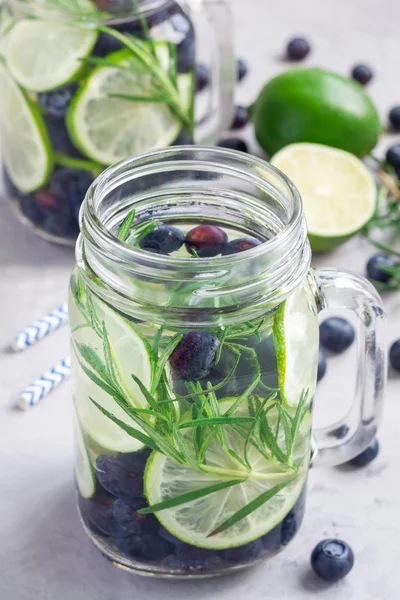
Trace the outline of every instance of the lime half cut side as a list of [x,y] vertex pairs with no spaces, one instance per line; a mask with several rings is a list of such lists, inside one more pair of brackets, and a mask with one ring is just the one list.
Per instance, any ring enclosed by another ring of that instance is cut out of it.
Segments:
[[16,23],[8,36],[7,51],[7,62],[13,76],[21,85],[29,90],[37,92],[47,91],[65,85],[75,79],[83,67],[83,63],[81,59],[89,55],[94,46],[98,36],[97,32],[78,24],[67,24],[55,21],[34,19],[25,19]]
[[16,187],[21,191],[27,193],[39,188],[45,184],[50,176],[52,168],[52,154],[50,144],[42,117],[36,107],[19,87],[12,77],[4,64],[0,61],[0,125],[3,157],[9,176]]
[[376,202],[376,186],[371,174],[362,161],[345,151],[317,144],[300,143],[287,146],[272,157],[271,163],[285,173],[297,187],[302,197],[310,241],[314,251],[328,251],[353,236],[368,222],[374,213]]
[[[75,96],[69,108],[67,116],[67,125],[69,133],[75,144],[83,154],[101,164],[108,165],[132,155],[171,145],[176,139],[182,128],[182,123],[173,113],[166,102],[157,102],[126,99],[112,96],[123,95],[138,98],[152,96],[152,77],[148,72],[144,72],[141,64],[129,51],[123,50],[108,56],[107,60],[115,63],[115,67],[99,67],[95,69]],[[177,76],[177,83],[183,108],[188,109],[192,100],[193,88],[193,74],[185,74]],[[156,46],[160,64],[168,69],[170,48],[168,44],[158,42]],[[133,72],[127,72],[126,68],[131,68]]]
[[292,293],[275,314],[273,329],[277,359],[278,375],[280,392],[285,404],[292,408],[296,408],[301,398],[305,392],[309,403],[315,391],[317,375],[319,339],[319,331],[315,299],[309,286],[306,281]]

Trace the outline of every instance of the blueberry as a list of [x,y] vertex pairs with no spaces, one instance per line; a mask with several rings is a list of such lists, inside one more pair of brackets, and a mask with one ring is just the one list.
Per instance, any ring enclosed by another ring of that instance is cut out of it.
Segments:
[[139,509],[147,507],[148,505],[144,498],[136,498],[126,499],[120,498],[114,502],[114,515],[118,523],[131,534],[136,534],[136,535],[153,532],[159,528],[159,523],[155,516],[151,514],[142,514],[138,513]]
[[71,208],[72,215],[77,221],[79,214],[79,210],[87,191],[94,179],[92,172],[87,170],[64,167],[59,167],[54,173],[50,183],[50,187],[61,203]]
[[45,122],[53,151],[70,156],[79,158],[81,155],[71,141],[63,119],[56,118],[49,116],[45,116]]
[[79,228],[77,222],[68,215],[61,213],[51,213],[46,215],[43,222],[43,229],[50,234],[58,237],[72,239],[77,237],[79,233]]
[[324,376],[326,372],[327,368],[327,363],[325,354],[323,350],[319,348],[318,361],[317,381],[320,381]]
[[368,276],[371,280],[377,281],[383,283],[388,283],[392,277],[390,273],[384,271],[386,267],[392,268],[397,266],[400,264],[392,256],[383,254],[378,254],[371,257],[368,262],[366,268]]
[[233,130],[242,129],[248,124],[249,120],[248,114],[246,108],[242,106],[239,105],[235,107],[235,111],[233,120],[231,125],[231,129]]
[[34,225],[41,226],[43,222],[45,216],[43,211],[38,204],[34,201],[34,197],[31,195],[21,197],[20,204],[22,214],[34,224]]
[[236,73],[237,81],[240,82],[245,78],[248,72],[248,68],[246,62],[242,59],[237,59],[236,64]]
[[188,232],[185,239],[185,244],[188,251],[190,254],[192,248],[195,249],[200,258],[207,258],[216,256],[220,254],[228,240],[227,234],[220,228],[216,226],[204,224],[205,225],[199,225]]
[[161,254],[168,254],[180,249],[185,240],[185,236],[182,231],[175,227],[167,225],[158,225],[149,233],[144,237],[139,240],[139,245],[142,249]]
[[295,511],[291,511],[285,518],[282,523],[281,530],[281,542],[284,546],[289,544],[289,543],[294,537],[298,529],[298,525]]
[[387,150],[386,155],[386,161],[395,168],[395,169],[400,168],[400,144],[397,144],[392,146]]
[[133,535],[115,540],[116,544],[120,551],[126,555],[137,560],[155,561],[159,561],[163,560],[173,553],[175,547],[167,541],[153,534],[147,534],[143,536]]
[[173,566],[184,570],[195,571],[207,570],[220,564],[221,560],[220,556],[216,551],[200,548],[188,544],[184,544],[176,548],[172,563]]
[[350,546],[344,541],[336,539],[326,539],[319,543],[314,549],[311,556],[311,565],[314,571],[322,578],[332,582],[338,581],[346,576],[351,570],[354,564],[354,555]]
[[72,84],[59,88],[53,91],[40,93],[38,95],[38,100],[45,114],[58,118],[63,118],[66,114],[69,106],[78,88],[77,84],[73,83]]
[[400,340],[396,340],[391,346],[389,353],[389,360],[392,367],[395,371],[400,372]]
[[335,429],[329,434],[331,437],[335,437],[337,439],[342,439],[346,437],[348,435],[349,431],[349,427],[347,424],[343,424]]
[[247,143],[243,140],[239,138],[235,137],[231,138],[225,138],[220,140],[217,144],[217,146],[238,151],[246,153],[250,152],[249,151]]
[[208,86],[209,82],[209,73],[208,69],[205,65],[201,64],[197,64],[195,74],[195,88],[197,92],[201,92],[203,90]]
[[117,456],[109,455],[101,455],[97,458],[96,465],[96,472],[97,478],[101,485],[110,493],[117,497],[134,498],[141,496],[143,492],[143,477],[145,462],[142,457],[150,455],[147,450],[142,452],[127,454],[122,454]]
[[363,467],[373,461],[377,456],[379,452],[379,443],[377,439],[374,439],[363,452],[348,462],[352,465],[358,467]]
[[389,113],[389,120],[392,130],[398,132],[400,131],[400,105],[392,108]]
[[179,73],[189,73],[194,71],[195,67],[195,42],[194,33],[191,29],[188,34],[177,46],[177,69]]
[[299,61],[304,59],[310,52],[311,48],[309,42],[305,38],[300,37],[294,38],[288,43],[286,53],[288,59],[295,61]]
[[372,80],[373,76],[373,72],[371,68],[367,65],[363,64],[360,64],[355,66],[352,70],[351,75],[354,80],[358,81],[361,85],[366,85]]
[[331,317],[322,322],[320,326],[320,342],[325,348],[339,354],[351,346],[355,338],[355,333],[353,327],[347,320],[339,317]]
[[101,32],[99,36],[92,52],[93,55],[99,57],[103,58],[109,54],[123,49],[124,45],[120,41],[106,33]]
[[264,548],[261,539],[259,539],[244,545],[234,548],[229,548],[221,552],[221,556],[225,562],[236,564],[239,563],[246,563],[254,561],[259,557],[262,552]]
[[216,353],[220,343],[216,336],[208,332],[192,331],[184,334],[182,339],[170,356],[170,363],[176,375],[184,381],[195,381],[207,377],[210,372],[214,362]]
[[239,238],[226,244],[222,251],[222,255],[229,255],[239,253],[248,250],[262,244],[259,240],[252,238]]
[[56,196],[49,187],[38,191],[33,194],[33,197],[36,204],[46,212],[61,212],[61,207],[57,197]]
[[159,537],[160,537],[174,546],[179,546],[185,544],[185,542],[174,536],[166,529],[164,527],[160,527],[159,531],[158,532]]
[[91,524],[105,535],[113,537],[121,537],[127,535],[128,533],[115,519],[113,507],[114,503],[114,499],[108,495],[88,501],[87,508],[87,517],[90,525]]

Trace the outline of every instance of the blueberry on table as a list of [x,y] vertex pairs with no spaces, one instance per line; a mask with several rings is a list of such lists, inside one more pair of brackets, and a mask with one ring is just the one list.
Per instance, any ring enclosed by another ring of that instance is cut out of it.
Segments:
[[286,53],[287,58],[294,61],[298,61],[302,60],[310,53],[311,47],[309,43],[306,39],[301,37],[296,37],[298,38],[294,38],[288,43]]
[[395,144],[388,149],[386,153],[386,160],[389,164],[395,168],[395,169],[400,167],[400,144]]
[[115,519],[113,507],[114,503],[114,499],[108,495],[103,495],[105,496],[88,501],[87,506],[87,518],[90,524],[91,524],[105,535],[113,537],[122,537],[129,534]]
[[205,225],[199,225],[188,232],[185,239],[185,244],[189,254],[193,248],[196,251],[199,258],[207,258],[216,256],[220,254],[228,241],[227,234],[220,228],[216,226],[204,224]]
[[117,456],[109,455],[101,455],[97,458],[96,465],[96,475],[98,480],[105,490],[117,497],[130,498],[136,498],[142,495],[143,491],[143,481],[144,465],[142,461],[142,452],[128,454],[122,454]]
[[139,245],[142,249],[156,253],[163,254],[168,254],[180,249],[185,240],[185,236],[182,231],[175,227],[167,225],[158,225],[144,237],[139,240]]
[[216,336],[208,332],[192,331],[184,334],[182,339],[172,353],[169,360],[172,368],[176,376],[185,381],[196,381],[208,376],[214,364],[216,353],[219,347],[220,343]]
[[392,345],[389,352],[389,360],[391,365],[394,370],[400,373],[400,340],[396,340]]
[[335,437],[337,439],[342,439],[346,437],[348,435],[349,431],[349,427],[347,424],[343,424],[335,429],[329,434],[331,437]]
[[38,93],[38,100],[45,114],[58,118],[63,118],[66,114],[69,106],[78,88],[77,84],[74,83],[57,89],[53,91]]
[[395,106],[390,110],[389,115],[389,122],[393,131],[399,132],[400,130],[400,106]]
[[374,439],[365,450],[353,459],[349,461],[350,464],[357,467],[363,467],[373,461],[377,456],[379,452],[379,443],[377,439]]
[[116,539],[115,541],[118,548],[122,553],[136,560],[155,561],[160,561],[166,558],[174,552],[174,546],[159,536],[152,534],[147,534],[145,535],[132,535],[122,538]]
[[196,92],[200,92],[208,86],[209,82],[209,70],[205,65],[201,64],[197,64],[195,74],[195,88]]
[[389,255],[383,254],[376,254],[370,258],[367,264],[366,268],[368,276],[371,280],[383,283],[388,283],[393,275],[385,271],[385,267],[393,268],[399,266],[399,262]]
[[355,66],[352,70],[351,75],[353,79],[357,81],[364,86],[368,84],[372,80],[373,76],[373,72],[371,68],[367,65],[363,64],[360,64]]
[[116,500],[113,507],[114,515],[118,523],[131,534],[135,534],[138,535],[156,531],[159,527],[159,523],[155,516],[151,514],[139,514],[139,510],[148,506],[147,502],[142,498],[137,498],[126,499],[122,498]]
[[236,77],[238,82],[241,82],[246,76],[248,72],[248,68],[246,62],[242,59],[237,59],[236,62]]
[[258,558],[264,549],[263,544],[261,539],[259,539],[244,545],[237,547],[233,548],[229,548],[221,551],[221,556],[224,561],[235,564],[240,563],[246,563],[254,561]]
[[231,127],[232,130],[242,129],[244,127],[248,124],[249,120],[248,114],[246,108],[240,105],[239,105],[235,107],[235,111],[233,121]]
[[241,152],[248,153],[249,151],[247,143],[243,140],[240,138],[235,137],[231,138],[225,138],[220,140],[217,144],[218,147],[221,147],[229,149],[236,150]]
[[340,353],[349,348],[355,340],[355,333],[351,324],[345,319],[338,317],[331,317],[322,322],[320,326],[320,342],[323,347],[335,353]]
[[311,565],[316,574],[322,578],[331,582],[335,582],[340,580],[346,576],[351,570],[354,564],[354,555],[350,546],[344,541],[337,539],[326,539],[319,543],[314,549],[311,556]]
[[262,242],[256,239],[252,238],[239,238],[226,244],[222,251],[222,255],[229,255],[239,253],[248,250],[257,246],[261,245]]
[[325,354],[323,350],[319,349],[318,361],[317,380],[318,381],[320,381],[324,376],[326,372],[327,368],[327,363]]

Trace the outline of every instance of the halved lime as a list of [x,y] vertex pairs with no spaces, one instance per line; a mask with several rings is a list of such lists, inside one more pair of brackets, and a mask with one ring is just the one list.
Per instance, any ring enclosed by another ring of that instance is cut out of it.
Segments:
[[53,164],[51,146],[42,117],[35,105],[18,86],[10,74],[4,63],[0,62],[0,124],[3,158],[9,175],[15,186],[22,192],[30,192],[43,186],[50,176]]
[[[119,419],[133,427],[138,427],[117,404],[114,398],[97,385],[86,375],[79,362],[80,361],[93,371],[91,366],[79,352],[79,345],[84,344],[92,349],[104,365],[106,361],[104,354],[102,337],[96,333],[92,326],[85,325],[73,298],[69,306],[70,321],[73,325],[74,350],[72,354],[75,404],[80,423],[85,434],[105,449],[124,452],[139,450],[143,445],[125,432],[107,417],[91,402],[90,397]],[[95,300],[93,304],[97,321],[102,328],[103,322],[106,329],[111,349],[111,355],[117,380],[123,391],[125,397],[134,407],[147,408],[147,401],[130,375],[136,375],[146,387],[150,388],[151,378],[151,365],[147,346],[141,337],[128,321],[113,311],[100,300]]]
[[76,78],[83,66],[81,59],[87,56],[93,48],[98,36],[97,32],[82,25],[76,24],[71,25],[56,21],[33,19],[19,20],[9,34],[7,48],[7,62],[12,74],[21,85],[31,91],[40,92],[54,89],[64,85]]
[[[81,152],[95,161],[108,165],[132,155],[171,145],[178,135],[183,125],[165,102],[134,101],[111,96],[116,94],[140,97],[150,97],[152,93],[152,78],[129,51],[123,50],[106,57],[115,63],[116,67],[99,67],[95,69],[74,97],[67,115],[67,125],[70,136]],[[178,75],[177,81],[183,108],[189,108],[192,99],[193,81],[192,74]],[[170,57],[169,44],[159,43],[156,46],[160,63],[167,71]],[[132,73],[118,67],[132,67]]]
[[[248,452],[248,459],[252,470],[242,467],[224,449],[215,438],[207,452],[207,466],[214,472],[207,474],[177,463],[157,452],[153,452],[146,465],[145,476],[145,493],[151,506],[186,493],[226,481],[231,475],[242,476],[245,481],[234,486],[170,509],[166,509],[155,513],[162,525],[178,539],[199,547],[217,549],[241,546],[261,537],[278,525],[296,503],[305,482],[306,466],[308,460],[311,417],[306,415],[299,434],[293,458],[301,464],[297,477],[272,498],[242,520],[218,534],[206,537],[229,517],[267,490],[293,477],[293,472],[287,470],[274,459],[267,460],[250,444]],[[227,446],[243,459],[244,449],[244,438],[231,427],[224,426]],[[275,428],[278,417],[272,411],[268,416],[269,424]],[[220,402],[220,409],[222,414],[231,406],[232,400]],[[247,408],[241,408],[236,414],[243,415]]]
[[95,492],[95,481],[94,472],[88,455],[80,426],[76,418],[75,419],[74,427],[75,439],[75,472],[78,488],[81,495],[85,498],[89,498],[93,496]]
[[306,282],[294,291],[278,310],[275,315],[273,329],[277,361],[279,386],[282,398],[289,407],[295,408],[298,404],[303,393],[307,393],[310,401],[315,391],[317,374],[319,339],[319,329],[316,315],[317,311],[314,297],[308,283]]
[[306,143],[299,143],[287,146],[272,157],[271,164],[283,171],[297,187],[302,197],[311,246],[314,251],[326,251],[332,249],[360,231],[373,215],[376,203],[376,187],[372,175],[361,161],[350,153],[323,145]]

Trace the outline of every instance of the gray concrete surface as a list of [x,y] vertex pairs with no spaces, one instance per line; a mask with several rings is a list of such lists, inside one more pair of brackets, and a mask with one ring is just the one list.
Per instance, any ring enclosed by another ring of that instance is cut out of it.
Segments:
[[[64,384],[40,406],[25,414],[15,409],[15,399],[23,386],[68,352],[66,328],[24,354],[12,355],[4,349],[16,330],[64,301],[68,276],[73,260],[72,251],[44,243],[17,222],[3,197],[0,201],[0,278],[1,302],[0,325],[0,600],[154,600],[158,599],[273,600],[397,600],[400,596],[399,437],[400,406],[399,401],[400,377],[390,376],[386,397],[386,410],[379,437],[382,448],[380,456],[366,469],[356,472],[347,468],[315,469],[311,472],[306,520],[300,534],[282,554],[268,563],[228,578],[205,581],[174,582],[136,577],[113,568],[89,543],[79,525],[74,504],[72,476],[71,390],[69,384]],[[237,54],[246,58],[251,66],[250,76],[238,91],[238,99],[243,102],[252,100],[262,81],[284,68],[279,56],[286,39],[295,33],[305,33],[310,39],[315,50],[306,64],[326,66],[347,74],[352,64],[361,60],[372,64],[376,75],[370,91],[384,117],[389,106],[400,102],[399,68],[400,54],[400,4],[395,0],[278,0],[234,0],[236,48]],[[318,541],[326,536],[340,536],[351,544],[357,557],[355,567],[346,580],[332,586],[317,579],[309,569],[309,554]],[[338,417],[354,385],[354,369],[350,354],[330,360],[328,374],[318,390],[316,420],[322,423],[332,411]],[[361,273],[372,250],[363,239],[355,239],[314,263],[345,268]],[[400,296],[390,295],[384,298],[389,318],[388,343],[400,336]],[[384,138],[380,145],[381,152],[393,139]]]

